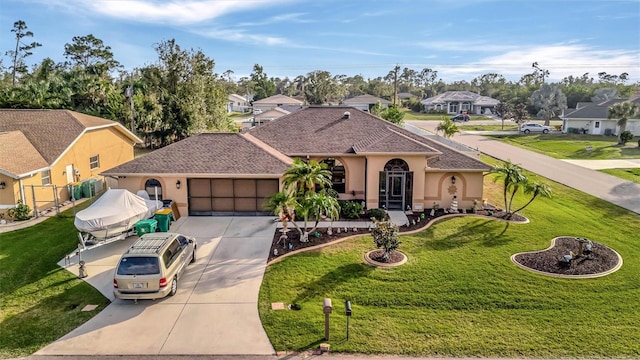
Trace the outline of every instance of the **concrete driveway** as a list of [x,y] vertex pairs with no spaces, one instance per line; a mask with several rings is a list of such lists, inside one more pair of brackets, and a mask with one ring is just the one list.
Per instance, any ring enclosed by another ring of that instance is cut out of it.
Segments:
[[[120,256],[136,237],[98,247],[81,253],[86,263],[89,276],[86,280],[114,301],[88,322],[39,351],[34,355],[266,355],[273,355],[275,352],[260,322],[257,305],[259,289],[261,284],[275,227],[271,217],[185,217],[172,224],[170,231],[182,233],[196,237],[198,244],[196,263],[191,265],[180,281],[178,291],[175,296],[159,300],[141,300],[136,304],[131,301],[113,299],[112,291],[113,270]],[[77,273],[77,258],[73,256],[68,270]]]

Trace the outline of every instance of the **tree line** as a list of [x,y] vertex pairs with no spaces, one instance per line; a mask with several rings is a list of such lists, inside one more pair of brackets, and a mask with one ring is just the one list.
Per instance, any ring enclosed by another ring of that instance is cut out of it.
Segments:
[[[429,68],[418,69],[396,66],[386,74],[373,78],[366,78],[362,75],[331,74],[328,70],[317,70],[294,77],[270,77],[261,65],[255,63],[249,76],[236,79],[232,70],[216,73],[214,60],[198,49],[183,49],[174,39],[162,41],[155,45],[157,60],[152,64],[138,67],[127,72],[116,59],[110,47],[92,34],[74,37],[62,48],[65,61],[58,63],[48,57],[29,68],[26,61],[41,44],[32,40],[35,36],[24,21],[15,21],[12,31],[16,46],[5,52],[6,64],[0,61],[0,108],[68,109],[119,121],[144,139],[148,146],[163,146],[202,131],[236,131],[236,126],[226,113],[227,95],[233,93],[251,97],[255,101],[277,94],[300,98],[307,104],[337,104],[349,97],[368,94],[387,99],[399,105],[398,93],[410,93],[416,97],[402,104],[416,111],[421,110],[420,99],[452,90],[466,90],[501,100],[501,112],[514,116],[537,114],[547,119],[555,114],[554,108],[575,107],[578,102],[589,101],[600,96],[628,96],[638,89],[640,83],[628,84],[628,73],[616,75],[599,72],[596,79],[587,73],[579,77],[569,76],[556,83],[548,83],[549,72],[537,62],[533,63],[531,72],[523,75],[518,81],[509,81],[500,73],[486,73],[469,81],[444,82],[439,76],[437,70]],[[543,94],[536,97],[542,102],[549,96],[564,97],[566,101],[543,109],[532,100],[536,91]]]

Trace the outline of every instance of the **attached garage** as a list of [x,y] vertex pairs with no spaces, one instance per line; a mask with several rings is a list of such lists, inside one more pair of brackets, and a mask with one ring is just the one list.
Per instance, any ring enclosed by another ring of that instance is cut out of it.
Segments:
[[270,213],[263,208],[264,201],[271,195],[279,191],[279,181],[277,178],[273,179],[248,179],[226,178],[188,178],[188,207],[190,216],[233,215],[269,215]]

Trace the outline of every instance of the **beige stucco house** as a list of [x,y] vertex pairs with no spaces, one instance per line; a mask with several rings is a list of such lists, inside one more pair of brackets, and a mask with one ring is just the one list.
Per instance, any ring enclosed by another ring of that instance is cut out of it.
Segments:
[[66,110],[18,110],[0,109],[0,213],[4,214],[9,208],[14,208],[20,199],[32,209],[44,210],[70,199],[71,195],[68,184],[90,179],[101,179],[100,172],[134,159],[133,147],[135,143],[143,143],[140,139],[117,122]]
[[350,107],[309,107],[238,134],[214,133],[196,135],[101,173],[118,180],[118,186],[134,192],[148,188],[150,184],[159,184],[163,199],[173,199],[182,215],[249,215],[264,214],[263,205],[265,198],[281,189],[282,175],[294,158],[309,159],[325,162],[332,173],[333,188],[337,190],[341,199],[364,201],[367,208],[380,208],[418,211],[430,208],[436,203],[442,207],[449,207],[455,197],[460,207],[471,208],[474,200],[481,200],[483,191],[483,174],[491,168],[476,158],[459,152],[441,143],[421,136],[363,111]]
[[365,111],[369,111],[378,103],[380,103],[382,107],[389,107],[392,103],[391,101],[384,99],[371,95],[366,94],[358,96],[343,100],[343,105],[353,107]]
[[443,112],[451,114],[457,114],[465,112],[472,114],[482,114],[489,115],[494,114],[499,101],[490,97],[484,96],[468,91],[448,91],[442,94],[427,98],[421,101],[424,106],[426,111],[433,110],[439,112]]

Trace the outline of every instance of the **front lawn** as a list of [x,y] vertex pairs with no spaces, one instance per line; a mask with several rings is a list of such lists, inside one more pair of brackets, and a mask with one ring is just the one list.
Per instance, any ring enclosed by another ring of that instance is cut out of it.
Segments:
[[598,171],[600,171],[614,176],[640,184],[640,168],[631,168],[629,169],[603,169]]
[[[400,250],[409,256],[409,262],[397,268],[383,269],[368,266],[363,259],[363,254],[374,247],[370,236],[362,236],[324,249],[299,254],[267,267],[259,298],[259,310],[263,325],[277,351],[309,349],[324,341],[323,297],[333,299],[334,312],[331,316],[331,350],[348,353],[409,355],[413,356],[583,358],[638,358],[640,354],[639,332],[640,312],[637,302],[640,297],[640,246],[634,229],[640,229],[640,216],[583,193],[554,183],[552,199],[538,199],[523,212],[532,222],[518,225],[476,218],[457,218],[440,222],[417,234],[401,236]],[[612,247],[625,259],[621,270],[602,278],[573,280],[541,276],[522,270],[510,262],[513,253],[547,248],[552,238],[563,235],[586,237]],[[490,202],[500,205],[501,188],[486,179],[485,195]],[[349,341],[345,337],[346,319],[344,312],[344,300],[350,300],[353,308]],[[271,302],[297,303],[302,310],[271,310]]]
[[[88,320],[102,310],[109,302],[99,291],[58,266],[57,262],[77,247],[77,233],[73,223],[74,217],[71,209],[61,214],[31,227],[6,233],[0,233],[0,358],[27,356],[64,335]],[[96,310],[87,312],[80,311],[87,304],[99,305]],[[75,209],[78,210],[89,205],[88,201]]]
[[518,131],[518,125],[511,122],[505,123],[504,128],[498,121],[498,125],[477,125],[469,122],[467,123],[455,123],[461,131]]
[[[567,134],[539,134],[535,135],[523,135],[493,136],[497,139],[513,145],[518,146],[559,159],[591,159],[595,160],[610,159],[640,158],[640,147],[638,147],[637,138],[635,138],[624,146],[617,145],[617,138],[608,136]],[[590,147],[591,151],[586,150]]]

